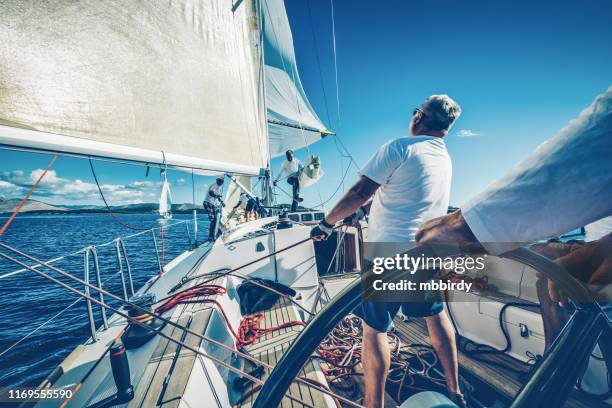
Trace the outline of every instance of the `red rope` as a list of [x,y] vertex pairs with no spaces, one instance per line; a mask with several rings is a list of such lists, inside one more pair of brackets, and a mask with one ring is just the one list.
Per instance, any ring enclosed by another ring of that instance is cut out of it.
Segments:
[[165,272],[165,268],[164,245],[164,228],[162,224],[160,229],[161,241],[161,268],[160,275],[161,275]]
[[241,321],[238,329],[238,333],[235,332],[221,304],[215,299],[206,298],[202,299],[195,299],[193,298],[204,296],[222,295],[227,293],[227,288],[217,285],[206,285],[178,293],[162,305],[155,309],[155,313],[160,314],[169,310],[179,304],[202,303],[212,303],[216,305],[224,319],[229,330],[235,338],[238,348],[254,343],[259,337],[274,331],[297,325],[304,326],[305,324],[301,321],[291,321],[272,327],[264,329],[260,328],[260,323],[263,317],[263,313],[257,313],[252,315],[244,316]]
[[36,189],[42,180],[58,158],[59,156],[55,155],[42,173],[26,195],[0,230],[0,238],[16,216],[28,200],[32,194]]
[[264,329],[260,328],[260,323],[264,316],[263,313],[257,313],[243,317],[238,330],[238,340],[241,346],[249,345],[255,342],[259,337],[274,331],[297,325],[304,326],[304,322],[295,320],[283,323],[277,326]]

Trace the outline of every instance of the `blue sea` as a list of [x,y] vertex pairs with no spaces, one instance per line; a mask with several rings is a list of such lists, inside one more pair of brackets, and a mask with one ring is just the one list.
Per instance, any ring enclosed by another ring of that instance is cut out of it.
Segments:
[[[118,237],[125,237],[139,232],[120,225],[108,214],[94,214],[82,215],[71,214],[67,215],[19,215],[2,237],[3,242],[42,260],[48,260],[78,251],[86,246],[106,243]],[[85,302],[81,300],[15,347],[0,357],[0,387],[15,386],[36,386],[78,345],[84,342],[90,335]],[[0,353],[74,302],[78,296],[30,271],[0,278]],[[152,231],[125,240],[126,247],[132,270],[135,291],[141,287],[150,277],[159,273],[159,268]],[[193,239],[193,222],[172,225],[183,220],[192,220],[192,215],[176,215],[164,224],[164,260],[166,264],[186,250]],[[102,280],[106,289],[122,297],[122,288],[118,270],[115,245],[97,247]],[[145,229],[161,226],[157,216],[150,214],[118,214],[119,218],[132,228]],[[83,279],[83,254],[70,256],[52,264]],[[0,258],[0,276],[18,270],[19,266],[4,258]],[[198,220],[198,241],[203,242],[208,230],[207,216]],[[83,286],[66,278],[60,279],[83,291]],[[161,250],[160,232],[158,228],[155,232],[160,256]],[[33,264],[24,258],[8,254],[28,264]],[[61,276],[47,269],[41,269],[55,277]],[[95,274],[92,267],[90,280],[95,284]],[[0,217],[0,226],[6,221],[7,217]],[[99,328],[101,321],[99,314],[96,323]],[[185,226],[189,227],[190,239]]]

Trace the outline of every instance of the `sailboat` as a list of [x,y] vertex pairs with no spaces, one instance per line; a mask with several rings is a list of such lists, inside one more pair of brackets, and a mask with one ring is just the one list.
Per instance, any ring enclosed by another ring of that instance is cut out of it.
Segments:
[[[270,159],[315,143],[330,134],[309,103],[298,74],[290,26],[283,0],[226,0],[154,2],[82,0],[78,2],[57,0],[43,3],[9,0],[1,4],[0,33],[7,46],[0,51],[2,71],[0,94],[0,142],[2,148],[95,160],[104,160],[212,175],[228,175],[232,181],[225,198],[228,209],[243,190],[253,195],[251,180],[259,177],[263,202],[271,204]],[[140,288],[133,288],[128,253],[121,239],[115,240],[118,270],[124,293],[108,293],[98,272],[91,281],[87,259],[84,279],[1,241],[2,257],[86,300],[88,313],[82,317],[91,329],[91,337],[74,349],[37,389],[50,392],[32,402],[39,406],[70,407],[153,406],[262,407],[278,406],[321,407],[360,406],[360,361],[347,365],[332,359],[333,352],[347,350],[331,341],[349,331],[354,341],[359,328],[354,319],[344,317],[361,299],[361,245],[367,230],[358,226],[339,226],[328,241],[314,244],[309,230],[324,214],[313,210],[294,218],[274,213],[254,221],[228,224],[216,240],[190,248],[166,265]],[[507,316],[499,311],[504,299],[534,303],[528,284],[539,272],[559,275],[558,267],[524,250],[502,260],[510,263],[525,286],[512,287],[503,268],[492,270],[488,280],[498,286],[502,295],[466,294],[472,303],[454,303],[457,329],[464,336],[495,347],[504,332],[510,338],[507,352],[500,351],[491,365],[463,352],[460,361],[476,391],[472,395],[479,406],[559,406],[567,400],[577,407],[588,406],[589,400],[572,391],[578,362],[601,363],[587,347],[578,352],[572,346],[578,341],[593,346],[606,333],[599,311],[586,308],[569,325],[569,331],[525,382],[518,381],[512,369],[527,370],[526,351],[541,355],[543,347],[541,321],[537,310],[517,308]],[[439,367],[432,361],[423,322],[395,321],[399,343],[421,343],[410,355],[423,364],[421,371],[398,359],[400,379],[396,396],[386,398],[391,406],[413,407],[454,406],[439,393],[404,392],[404,385],[418,387],[406,379],[419,377],[428,389],[440,390]],[[554,371],[553,360],[562,358],[568,370]],[[359,355],[357,342],[348,348],[351,358]],[[354,376],[350,394],[342,378]],[[97,256],[91,245],[84,256]],[[19,254],[28,264],[7,255]],[[328,338],[327,353],[319,347]],[[490,323],[500,317],[500,328]]]
[[172,218],[171,205],[172,207],[172,200],[169,183],[165,177],[162,185],[162,189],[159,201],[159,206],[158,213],[164,220],[168,220]]

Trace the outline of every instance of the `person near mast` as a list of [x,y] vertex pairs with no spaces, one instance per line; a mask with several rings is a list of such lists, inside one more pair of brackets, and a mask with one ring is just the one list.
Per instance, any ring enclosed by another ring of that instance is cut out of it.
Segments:
[[[495,256],[535,241],[562,234],[612,215],[612,144],[610,140],[612,132],[612,86],[606,92],[598,96],[594,102],[555,136],[543,144],[528,158],[458,211],[423,223],[416,234],[418,244],[454,244],[476,246]],[[591,272],[606,278],[599,285],[612,282],[612,260],[601,264],[607,267],[607,273],[593,267]],[[581,255],[582,251],[576,251],[575,255],[568,254],[564,258],[565,263]],[[597,246],[605,246],[610,239],[599,239]]]
[[292,186],[292,202],[291,211],[293,212],[297,211],[298,203],[304,201],[299,195],[300,190],[299,179],[300,171],[303,169],[300,161],[294,154],[293,150],[286,150],[286,159],[283,163],[278,174],[273,183],[275,187],[279,181],[286,173],[287,177],[287,183]]
[[210,222],[208,239],[213,242],[216,237],[216,232],[217,220],[219,216],[220,207],[225,205],[222,200],[221,187],[224,182],[224,177],[221,176],[216,178],[215,182],[211,184],[207,191],[203,204],[203,208],[207,213]]
[[[367,241],[374,243],[413,243],[418,226],[425,221],[446,214],[449,202],[452,167],[450,158],[443,138],[461,112],[459,105],[447,95],[432,95],[418,108],[414,110],[409,126],[409,137],[401,137],[384,144],[360,171],[360,178],[311,232],[311,236],[316,240],[326,239],[332,232],[334,224],[340,221],[353,222],[369,213]],[[459,387],[458,372],[458,361],[454,329],[447,315],[442,312],[444,303],[427,301],[413,302],[365,301],[353,312],[363,320],[363,347],[362,354],[365,382],[365,394],[364,405],[369,408],[383,407],[385,386],[390,364],[390,352],[386,333],[400,308],[405,316],[425,317],[432,344],[440,359],[451,399],[461,406],[465,406],[465,401]]]
[[244,213],[244,217],[246,221],[256,220],[258,218],[257,205],[258,207],[257,198],[251,196],[245,192],[241,192],[239,198],[238,203],[233,207],[231,215],[239,208],[243,209]]

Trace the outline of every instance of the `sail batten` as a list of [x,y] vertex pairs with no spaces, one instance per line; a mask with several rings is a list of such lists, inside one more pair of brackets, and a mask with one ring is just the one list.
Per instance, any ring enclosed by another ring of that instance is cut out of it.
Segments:
[[158,2],[123,0],[100,2],[93,0],[53,0],[41,3],[9,0],[0,4],[0,32],[4,45],[0,50],[0,143],[49,150],[158,162],[165,156],[170,165],[254,174],[267,165],[267,142],[257,14],[254,0],[244,0],[236,10],[224,0]]

